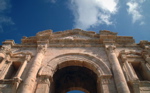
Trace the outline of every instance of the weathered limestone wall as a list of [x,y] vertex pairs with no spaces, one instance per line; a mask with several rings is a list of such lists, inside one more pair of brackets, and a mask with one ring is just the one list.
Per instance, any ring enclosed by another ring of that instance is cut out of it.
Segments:
[[42,65],[44,65],[49,64],[47,63],[51,61],[49,60],[53,60],[52,59],[57,57],[61,55],[69,54],[74,53],[79,54],[77,53],[81,54],[85,54],[93,56],[100,59],[105,63],[106,63],[108,67],[110,67],[109,63],[105,50],[106,49],[102,47],[102,48],[95,47],[91,48],[92,47],[86,48],[73,48],[65,47],[67,48],[63,47],[65,48],[48,48],[46,54],[45,53],[45,58],[43,60]]
[[[75,29],[73,30],[69,30],[62,32],[58,32],[52,33],[52,30],[43,31],[36,34],[36,36],[30,37],[23,37],[21,44],[15,44],[13,40],[6,40],[1,47],[0,52],[0,92],[5,93],[9,93],[10,91],[13,93],[54,93],[54,83],[55,85],[54,77],[55,73],[63,68],[71,66],[77,66],[84,67],[95,73],[96,76],[95,81],[97,86],[96,88],[97,93],[150,93],[150,42],[146,41],[142,41],[138,44],[135,44],[133,37],[121,36],[117,36],[117,33],[111,32],[106,30],[102,31],[98,34],[94,32],[90,31],[84,31],[80,29]],[[85,92],[89,93],[88,89],[83,89],[83,87],[80,88],[72,87],[69,89],[80,89]],[[12,74],[12,77],[6,78],[9,72]],[[16,69],[12,71],[9,71],[10,66]],[[62,93],[66,93],[67,89],[62,92]]]

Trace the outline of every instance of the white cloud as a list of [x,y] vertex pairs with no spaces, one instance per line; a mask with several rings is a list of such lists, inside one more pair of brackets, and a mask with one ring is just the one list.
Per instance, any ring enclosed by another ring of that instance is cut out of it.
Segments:
[[14,25],[14,23],[11,18],[11,17],[4,16],[0,16],[0,24],[5,24]]
[[3,25],[9,25],[7,24],[11,25],[15,24],[14,23],[11,18],[11,17],[6,16],[6,12],[10,10],[11,7],[10,0],[0,0],[0,29],[1,31],[0,32],[3,32]]
[[140,24],[140,25],[144,25],[146,23],[142,21]]
[[74,19],[75,24],[74,27],[77,28],[85,29],[85,30],[98,25],[103,24],[111,25],[112,23],[111,19],[111,15],[115,14],[117,12],[118,8],[117,9],[118,1],[119,0],[70,0],[70,7],[69,7],[73,12],[74,17],[75,15],[75,21]]
[[145,0],[129,0],[126,5],[128,6],[127,13],[128,11],[128,15],[129,13],[132,17],[132,22],[134,23],[138,21],[141,21],[140,25],[141,24],[145,23],[142,21],[142,20],[144,16],[142,14],[141,9],[142,11],[141,5],[144,1],[145,3]]

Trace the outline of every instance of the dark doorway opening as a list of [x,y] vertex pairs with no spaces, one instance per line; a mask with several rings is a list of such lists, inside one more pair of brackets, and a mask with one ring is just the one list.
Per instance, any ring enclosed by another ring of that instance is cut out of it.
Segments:
[[53,79],[54,80],[53,85],[54,86],[53,89],[54,93],[68,93],[68,91],[82,89],[80,90],[86,93],[84,90],[88,91],[88,93],[97,93],[97,75],[91,70],[85,67],[75,66],[67,66],[69,67],[65,67],[61,69],[58,69],[55,73]]

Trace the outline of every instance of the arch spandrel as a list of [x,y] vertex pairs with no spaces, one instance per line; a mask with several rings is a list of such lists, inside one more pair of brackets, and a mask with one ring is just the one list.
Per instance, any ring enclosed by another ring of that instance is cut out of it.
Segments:
[[82,66],[87,68],[91,70],[97,74],[98,76],[98,77],[107,75],[111,76],[112,74],[108,66],[101,60],[97,58],[87,54],[75,53],[70,53],[66,54],[60,55],[54,58],[48,62],[47,66],[43,67],[39,72],[39,75],[44,75],[48,74],[46,75],[50,76],[49,71],[51,72],[51,75],[52,77],[56,70],[59,69],[69,66]]

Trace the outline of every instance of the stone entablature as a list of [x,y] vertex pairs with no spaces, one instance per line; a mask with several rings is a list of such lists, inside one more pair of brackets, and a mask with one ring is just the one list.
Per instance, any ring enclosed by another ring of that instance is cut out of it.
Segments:
[[100,31],[100,34],[94,33],[96,32],[88,31],[84,31],[80,29],[72,29],[74,30],[70,30],[59,32],[54,32],[53,34],[52,30],[48,30],[37,33],[37,35],[32,37],[23,37],[22,42],[23,45],[30,44],[36,44],[37,40],[38,41],[48,40],[49,42],[49,44],[64,43],[65,44],[69,43],[70,45],[70,43],[89,44],[99,44],[108,43],[106,42],[110,43],[123,44],[121,43],[131,44],[135,43],[133,37],[125,36],[117,36],[117,33],[112,32],[105,30]]
[[[142,41],[138,44],[135,43],[133,37],[127,36],[118,36],[117,33],[106,30],[99,31],[99,34],[92,31],[86,31],[79,29],[72,29],[74,30],[69,30],[57,32],[52,32],[52,30],[47,30],[37,33],[36,36],[28,37],[22,37],[22,44],[17,44],[12,40],[8,40],[4,41],[2,46],[0,46],[0,92],[5,93],[54,93],[58,92],[65,93],[68,91],[77,89],[83,91],[87,93],[143,93],[150,92],[150,41]],[[65,86],[61,85],[65,84]]]

